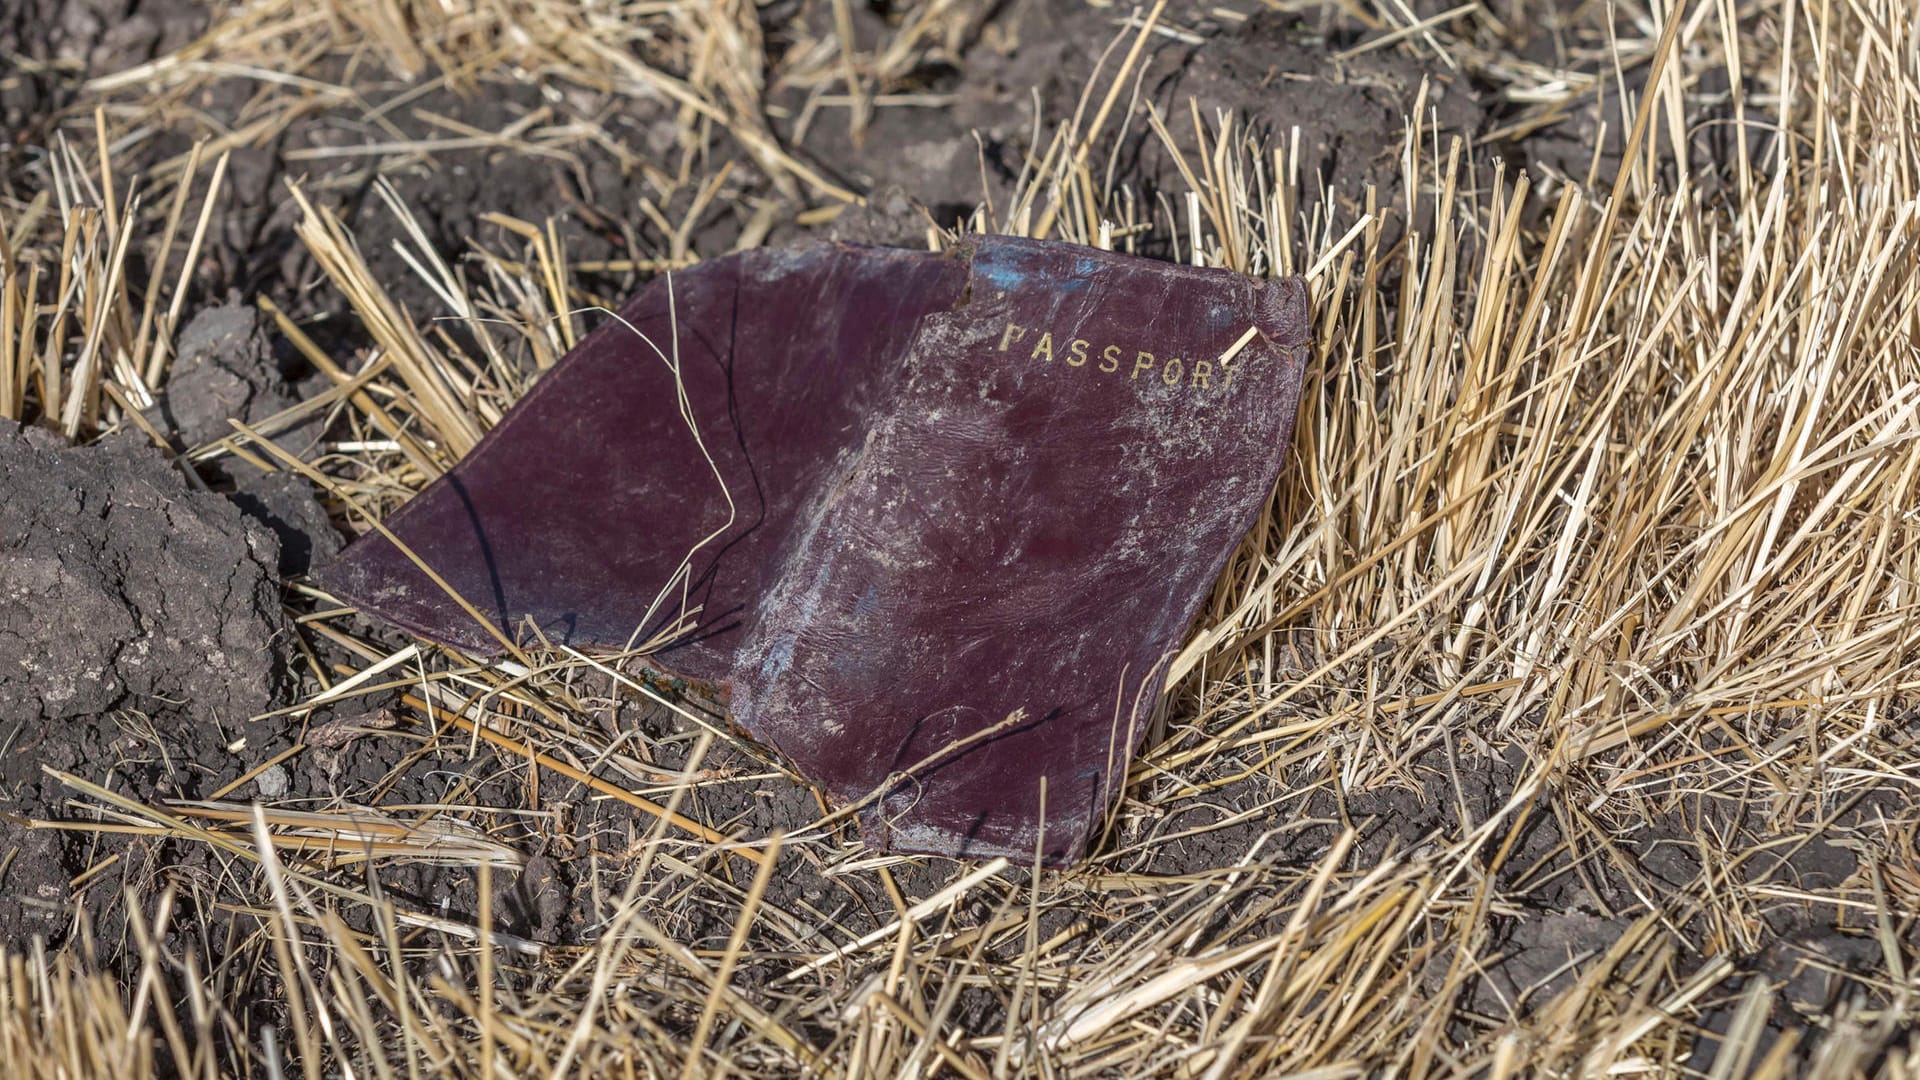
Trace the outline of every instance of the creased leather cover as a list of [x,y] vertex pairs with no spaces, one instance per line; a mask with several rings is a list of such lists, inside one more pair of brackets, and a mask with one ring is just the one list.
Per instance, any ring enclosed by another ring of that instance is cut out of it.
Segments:
[[[648,639],[688,611],[697,627],[650,658],[661,674],[687,679],[838,801],[871,800],[861,819],[869,843],[895,851],[1032,858],[1044,822],[1044,858],[1055,865],[1080,858],[1112,802],[1175,651],[1205,594],[1274,486],[1292,429],[1309,331],[1305,284],[1158,263],[1060,243],[982,236],[944,255],[844,246],[735,254],[655,282],[562,360],[457,467],[393,515],[385,524],[477,608],[517,637],[530,619],[554,642],[617,648]],[[481,655],[498,643],[377,532],[364,537],[318,576],[336,594],[417,634]],[[1220,359],[1250,328],[1255,333],[1229,363]]]

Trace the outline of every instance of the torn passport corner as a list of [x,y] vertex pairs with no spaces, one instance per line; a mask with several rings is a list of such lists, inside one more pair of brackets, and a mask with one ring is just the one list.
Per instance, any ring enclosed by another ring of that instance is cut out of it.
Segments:
[[[741,252],[658,279],[551,369],[462,462],[386,520],[394,538],[370,532],[317,576],[335,594],[414,633],[478,655],[500,651],[498,636],[646,652],[653,671],[688,683],[840,803],[861,803],[862,835],[877,849],[1076,862],[1100,830],[1197,608],[1274,488],[1290,440],[1310,334],[1306,284],[1168,264],[1057,242],[978,236],[943,254],[843,246]],[[450,590],[495,624],[480,626]]]

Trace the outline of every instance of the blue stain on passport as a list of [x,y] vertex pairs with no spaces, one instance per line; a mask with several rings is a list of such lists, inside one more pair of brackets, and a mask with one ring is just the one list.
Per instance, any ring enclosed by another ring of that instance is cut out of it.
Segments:
[[977,255],[971,264],[974,277],[984,279],[999,291],[1011,293],[1019,290],[1026,284],[1030,272],[1028,267],[1020,265],[1012,260],[999,260],[984,252]]
[[972,263],[972,273],[1005,294],[1037,287],[1052,292],[1077,292],[1086,289],[1095,275],[1101,272],[1102,264],[1097,258],[1080,256],[1073,261],[1071,277],[1064,279],[1056,278],[1057,262],[1043,255],[1001,248],[982,247],[976,250]]
[[[1056,307],[1065,295],[1083,293],[1098,276],[1111,267],[1111,260],[1090,253],[1073,257],[1069,276],[1061,276],[1058,256],[1019,248],[983,245],[975,250],[972,262],[972,274],[1002,293],[1041,291],[1053,294]],[[1206,326],[1210,332],[1238,334],[1246,328],[1239,312],[1241,301],[1236,297],[1210,302],[1205,309]]]

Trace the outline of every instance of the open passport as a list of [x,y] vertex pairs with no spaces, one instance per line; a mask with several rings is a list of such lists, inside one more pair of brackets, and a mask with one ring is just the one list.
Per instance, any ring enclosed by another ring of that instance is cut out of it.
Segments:
[[419,635],[478,656],[500,652],[501,643],[449,590],[518,642],[564,642],[586,650],[643,650],[645,668],[782,754],[833,801],[860,804],[862,837],[881,850],[1073,863],[1101,831],[1200,604],[1276,485],[1291,435],[1310,336],[1306,284],[1174,265],[1063,243],[977,236],[941,254],[842,245],[739,253],[658,278],[550,370],[468,456],[384,522],[414,557],[374,531],[317,575],[332,593]]

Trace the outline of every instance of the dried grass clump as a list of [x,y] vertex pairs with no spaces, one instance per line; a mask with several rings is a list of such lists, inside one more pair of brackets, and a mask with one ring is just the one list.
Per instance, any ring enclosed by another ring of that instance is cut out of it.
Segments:
[[[900,880],[934,861],[870,858],[834,816],[785,837],[750,836],[700,816],[703,795],[744,780],[707,760],[730,736],[687,711],[675,751],[589,720],[610,696],[675,708],[627,658],[538,649],[497,664],[360,640],[328,598],[298,587],[302,633],[360,658],[345,672],[310,660],[315,699],[403,690],[390,729],[355,734],[451,754],[484,753],[524,803],[430,808],[143,805],[76,776],[73,827],[134,830],[216,850],[243,905],[213,892],[177,899],[243,909],[258,931],[207,969],[192,933],[167,934],[172,893],[130,923],[129,982],[86,973],[74,953],[14,960],[0,974],[0,1048],[45,1076],[148,1075],[162,1056],[183,1074],[554,1076],[693,1075],[1577,1075],[1850,1076],[1911,1068],[1910,937],[1920,889],[1912,819],[1839,825],[1864,798],[1902,792],[1913,768],[1910,697],[1920,671],[1920,351],[1917,347],[1920,78],[1911,17],[1893,0],[1820,7],[1764,1],[1633,10],[1580,46],[1617,61],[1626,152],[1577,178],[1521,175],[1431,131],[1415,108],[1400,139],[1402,202],[1302,173],[1295,146],[1260,144],[1229,115],[1161,115],[1134,98],[1149,34],[1185,33],[1165,3],[1131,16],[1072,122],[1034,147],[1017,202],[979,212],[975,226],[1123,248],[1152,230],[1185,260],[1313,281],[1318,339],[1293,470],[1222,579],[1170,677],[1168,718],[1150,741],[1100,854],[1079,871],[1028,874],[1001,861],[951,870],[920,900]],[[582,293],[549,229],[502,217],[517,251],[480,250],[457,272],[421,244],[413,265],[475,334],[451,336],[402,315],[326,207],[306,201],[300,237],[375,342],[361,357],[330,357],[284,318],[280,325],[337,383],[346,431],[317,468],[342,511],[368,522],[434,477],[484,430],[581,328]],[[608,9],[510,3],[443,17],[436,5],[345,5],[256,35],[338,42],[344,26],[398,72],[474,73],[503,62],[622,79],[539,13],[746,28],[731,5]],[[72,242],[57,262],[64,316],[23,309],[17,244],[0,288],[15,408],[53,371],[108,370],[163,350],[133,317],[108,196],[71,174],[59,205]],[[620,848],[580,851],[591,946],[545,947],[497,932],[487,882],[518,859],[508,818],[544,821],[543,783],[622,802],[652,824]],[[1565,956],[1567,977],[1486,1004],[1507,923],[1538,917],[1525,893],[1543,875],[1607,876],[1636,902],[1598,912],[1624,928],[1602,947]],[[1878,967],[1835,975],[1837,993],[1776,1042],[1765,1028],[1793,1008],[1748,961],[1771,942],[1765,916],[1791,905],[1876,947]],[[1525,104],[1516,132],[1570,108],[1597,83],[1502,54],[1487,23],[1455,13],[1375,32],[1480,75]],[[408,909],[368,885],[364,867],[449,856],[472,862],[483,900],[474,922]],[[1111,179],[1101,149],[1121,125],[1152,132],[1180,162],[1187,192],[1137,192]],[[689,126],[742,123],[765,73],[688,67]],[[1437,790],[1448,823],[1401,843],[1346,814],[1351,798]],[[889,898],[871,921],[769,900],[771,882],[803,870]],[[821,93],[879,93],[888,67],[823,37],[801,51]],[[1687,821],[1699,871],[1679,884],[1653,877],[1638,859],[1653,821]],[[1851,849],[1861,870],[1838,887],[1802,888],[1785,859],[1814,841]],[[690,946],[681,929],[715,911],[729,928],[722,948]],[[199,455],[242,453],[287,465],[265,441],[243,432]],[[1467,790],[1492,759],[1516,763],[1514,780],[1483,796]],[[1694,136],[1729,122],[1737,155],[1711,161]],[[1180,853],[1206,835],[1237,847],[1208,865]],[[1545,821],[1560,841],[1522,865],[1527,834]],[[1334,839],[1307,857],[1287,837],[1314,828]],[[66,317],[94,361],[44,328]],[[94,398],[77,432],[118,415]],[[785,784],[773,762],[745,782]],[[409,54],[384,26],[413,26]]]
[[[141,220],[143,193],[138,182],[118,181],[110,165],[104,114],[96,111],[99,171],[92,175],[73,148],[62,142],[47,159],[51,184],[13,214],[0,202],[0,419],[45,418],[70,439],[98,432],[104,418],[130,416],[154,403],[154,389],[163,383],[182,309],[226,166],[225,156],[214,162],[190,234],[182,235],[190,194],[205,159],[198,145],[185,162],[186,181],[174,185],[160,221],[150,229]],[[137,239],[154,245],[143,288],[130,281],[129,256]],[[170,257],[183,245],[177,272]]]
[[[919,8],[873,53],[858,52],[850,37],[800,43],[778,71],[769,71],[757,5],[743,0],[605,4],[586,0],[504,0],[455,4],[431,0],[329,0],[318,7],[281,0],[245,0],[224,13],[199,41],[149,63],[96,78],[86,88],[113,101],[116,121],[140,132],[197,121],[196,96],[215,83],[232,79],[256,88],[237,127],[210,133],[214,149],[267,145],[292,122],[321,109],[344,108],[388,141],[344,151],[359,156],[410,157],[438,149],[519,144],[532,152],[561,153],[570,143],[587,138],[616,154],[631,155],[591,116],[538,117],[507,131],[482,131],[437,114],[414,114],[447,134],[430,140],[406,136],[392,118],[393,109],[441,87],[467,98],[493,93],[502,85],[540,84],[564,115],[566,89],[576,88],[677,117],[680,160],[661,171],[664,180],[682,186],[715,156],[714,140],[724,134],[789,201],[855,202],[857,196],[788,151],[770,129],[764,99],[771,83],[816,88],[829,68],[844,73],[856,114],[862,116],[874,91],[941,48],[954,48],[976,8],[944,0]],[[370,64],[412,89],[374,109],[352,87]]]

